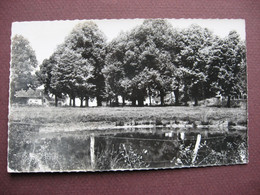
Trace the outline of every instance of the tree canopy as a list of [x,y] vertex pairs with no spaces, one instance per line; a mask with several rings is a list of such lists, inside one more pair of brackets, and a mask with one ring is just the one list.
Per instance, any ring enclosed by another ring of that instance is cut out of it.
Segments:
[[35,88],[37,84],[34,73],[35,69],[36,68],[38,63],[35,54],[34,50],[32,49],[28,40],[22,36],[20,35],[15,35],[12,40],[11,61],[11,90],[10,97],[11,103],[15,102],[15,93],[18,91],[23,90],[27,90],[30,88]]
[[[125,96],[132,101],[134,106],[137,99],[139,106],[143,106],[144,97],[152,96],[160,96],[161,98],[162,106],[164,103],[164,97],[168,91],[172,91],[172,85],[174,77],[174,71],[175,67],[173,63],[174,56],[176,52],[175,49],[175,31],[167,21],[160,19],[156,20],[145,20],[142,25],[138,26],[128,33],[122,34],[108,45],[108,50],[106,67],[107,83],[110,93],[116,96],[120,95]],[[107,79],[111,78],[117,79],[112,82]],[[120,86],[113,83],[118,82]]]
[[194,101],[194,106],[198,105],[198,101],[208,98],[214,97],[218,94],[228,98],[227,106],[230,107],[230,98],[240,96],[246,93],[246,56],[245,43],[241,41],[239,36],[235,31],[231,31],[227,37],[222,39],[206,28],[195,25],[179,30],[175,29],[170,23],[163,19],[148,19],[138,26],[127,32],[123,32],[110,42],[106,43],[105,37],[96,24],[92,22],[85,22],[77,25],[65,40],[57,49],[50,58],[43,61],[37,74],[41,83],[44,84],[46,93],[51,93],[59,97],[66,95],[75,100],[76,96],[81,99],[81,106],[83,106],[83,100],[86,99],[86,105],[89,98],[96,98],[98,107],[105,100],[119,106],[119,95],[123,100],[123,106],[126,100],[132,101],[132,105],[144,106],[144,100],[148,98],[151,102],[151,98],[159,98],[161,105],[164,105],[167,95],[174,94],[175,104],[187,104],[188,101]]
[[101,70],[104,66],[105,50],[105,40],[104,36],[98,28],[97,25],[92,22],[86,22],[76,26],[68,36],[63,44],[59,46],[53,55],[48,60],[43,62],[40,71],[38,75],[40,80],[50,92],[58,96],[67,95],[74,100],[73,104],[75,107],[75,97],[81,97],[81,106],[83,106],[84,97],[87,101],[89,97],[96,97],[97,99],[98,105],[101,105],[103,93],[104,93],[104,78]]

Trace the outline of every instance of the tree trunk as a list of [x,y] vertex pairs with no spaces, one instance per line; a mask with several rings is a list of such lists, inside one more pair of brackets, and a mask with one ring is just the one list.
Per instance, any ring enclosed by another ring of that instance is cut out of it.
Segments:
[[72,104],[72,100],[70,96],[70,99],[69,106],[73,105]]
[[56,94],[55,96],[55,105],[57,108],[58,104],[58,98]]
[[136,106],[136,99],[132,98],[131,100],[132,102],[132,106]]
[[184,99],[183,97],[184,105],[187,106],[188,104],[188,94],[187,90],[188,89],[184,90]]
[[109,98],[107,96],[106,101],[106,106],[109,106]]
[[164,104],[164,94],[161,90],[160,95],[160,96],[161,106],[165,105]]
[[118,95],[117,97],[116,95],[116,99],[115,106],[117,106],[118,108],[119,104]]
[[81,104],[80,102],[80,107],[83,107],[83,103],[84,97],[82,97],[80,98]]
[[229,96],[228,95],[227,106],[229,109],[231,106],[231,102],[230,104],[231,97]]
[[194,106],[198,106],[198,101],[197,97],[195,97],[194,102]]
[[97,97],[96,95],[97,102],[97,106],[102,106],[102,97],[98,95]]
[[73,97],[73,107],[77,106],[75,104],[75,97]]
[[122,98],[123,103],[122,103],[124,107],[125,105],[125,97],[123,95]]
[[152,105],[151,100],[151,96],[149,94],[149,106],[151,106]]
[[85,98],[85,107],[89,107],[89,97],[87,95]]
[[175,105],[179,105],[179,89],[177,88],[178,89],[174,90],[175,101]]
[[138,105],[139,107],[143,107],[144,106],[143,97],[138,97]]
[[144,97],[140,95],[137,97],[137,100],[138,106],[142,107],[143,105],[144,107]]

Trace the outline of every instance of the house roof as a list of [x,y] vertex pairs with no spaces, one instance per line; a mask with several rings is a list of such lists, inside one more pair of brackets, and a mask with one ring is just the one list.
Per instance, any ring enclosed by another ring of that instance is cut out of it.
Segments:
[[31,98],[42,98],[43,92],[44,91],[39,89],[33,90],[34,89],[29,89],[26,91],[22,89],[23,90],[18,91],[15,93],[15,97]]

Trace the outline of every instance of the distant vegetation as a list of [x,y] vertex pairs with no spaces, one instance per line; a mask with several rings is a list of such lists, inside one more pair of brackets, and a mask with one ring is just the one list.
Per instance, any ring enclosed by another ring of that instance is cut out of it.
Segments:
[[144,100],[148,98],[151,104],[151,98],[160,98],[160,105],[166,105],[165,98],[170,93],[174,94],[175,105],[187,105],[189,101],[193,101],[196,107],[200,100],[214,97],[217,95],[227,97],[226,106],[231,107],[231,98],[246,97],[247,92],[246,75],[246,51],[245,42],[241,41],[237,32],[231,31],[226,38],[219,38],[206,28],[196,25],[192,25],[188,28],[180,30],[176,29],[164,19],[148,20],[144,21],[142,25],[137,26],[129,32],[123,33],[107,44],[104,35],[93,22],[85,22],[77,25],[65,40],[48,59],[44,60],[36,74],[32,73],[37,63],[34,53],[26,39],[21,36],[15,36],[12,41],[11,88],[11,102],[15,102],[15,92],[44,85],[45,95],[54,94],[57,106],[58,99],[65,96],[71,98],[71,105],[75,107],[75,98],[80,98],[82,106],[88,106],[89,98],[96,98],[98,107],[105,101],[118,107],[120,95],[124,106],[126,100],[131,101],[133,106],[144,106]]

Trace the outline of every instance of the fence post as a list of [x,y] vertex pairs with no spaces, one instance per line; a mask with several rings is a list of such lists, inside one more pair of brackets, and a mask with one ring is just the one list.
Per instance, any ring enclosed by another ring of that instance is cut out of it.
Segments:
[[91,166],[92,169],[95,169],[95,139],[94,134],[91,134],[90,137],[90,152]]
[[192,165],[194,163],[197,156],[198,151],[200,144],[201,138],[201,134],[199,134],[198,133],[196,142],[192,157]]

